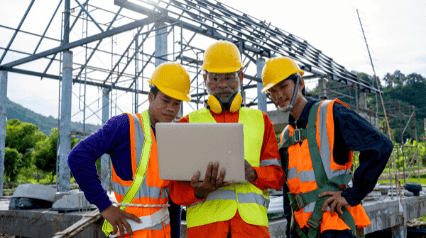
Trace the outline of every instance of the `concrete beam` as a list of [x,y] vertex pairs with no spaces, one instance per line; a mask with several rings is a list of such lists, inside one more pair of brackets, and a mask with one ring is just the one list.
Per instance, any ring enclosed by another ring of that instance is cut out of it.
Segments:
[[[5,210],[1,209],[0,214],[0,233],[14,236],[38,238],[52,238],[56,233],[64,230],[80,220],[83,216],[89,214],[86,212],[60,213],[56,211],[50,211],[47,209],[25,210]],[[90,225],[74,238],[101,238],[106,237],[102,230],[103,218],[95,223]]]
[[[365,228],[365,234],[381,230],[388,228],[397,226],[403,224],[403,218],[404,212],[400,214],[399,203],[396,196],[393,200],[389,197],[382,197],[385,199],[371,202],[363,202],[363,206],[367,214],[370,219],[372,224]],[[402,199],[402,205],[405,212],[405,220],[409,221],[417,218],[426,215],[426,195],[421,195],[423,196],[406,197]]]
[[[266,94],[262,92],[263,88],[263,83],[261,82],[257,82],[258,103],[258,109],[266,113],[267,111],[267,105]],[[262,58],[258,58],[256,62],[257,66],[257,75],[258,77],[262,75],[262,71],[265,64],[265,60]]]
[[4,172],[5,166],[4,168],[5,159],[4,161],[5,155],[5,147],[6,125],[6,113],[7,107],[6,103],[7,95],[7,87],[8,73],[5,71],[0,71],[0,197],[3,196],[2,191],[3,190]]
[[[103,189],[107,191],[111,190],[109,175],[110,167],[110,158],[108,154],[103,154],[101,157],[101,182]],[[109,100],[110,90],[108,89],[103,89],[102,106],[102,125],[105,125],[109,118]]]
[[68,192],[70,189],[70,169],[67,164],[67,158],[70,152],[71,148],[71,122],[72,80],[73,80],[72,76],[73,54],[71,51],[65,51],[63,54],[63,73],[62,82],[61,105],[60,135],[59,150],[59,181],[58,192]]

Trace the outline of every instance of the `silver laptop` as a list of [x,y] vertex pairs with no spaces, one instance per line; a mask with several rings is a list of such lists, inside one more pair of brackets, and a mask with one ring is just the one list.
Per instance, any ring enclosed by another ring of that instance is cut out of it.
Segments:
[[158,159],[160,179],[167,180],[190,181],[194,173],[200,172],[200,182],[204,179],[205,173],[209,162],[219,162],[219,170],[224,167],[226,170],[225,181],[245,182],[243,124],[239,123],[157,123],[155,127],[158,155]]

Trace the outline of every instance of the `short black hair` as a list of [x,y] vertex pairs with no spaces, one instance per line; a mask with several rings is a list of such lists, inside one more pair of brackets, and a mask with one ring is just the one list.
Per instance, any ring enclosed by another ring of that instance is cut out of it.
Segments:
[[150,90],[150,92],[154,95],[154,99],[155,99],[159,90],[155,85],[153,85]]

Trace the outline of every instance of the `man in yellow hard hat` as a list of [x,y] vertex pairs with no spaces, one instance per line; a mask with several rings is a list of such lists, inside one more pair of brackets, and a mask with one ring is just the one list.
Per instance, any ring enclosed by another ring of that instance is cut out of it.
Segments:
[[[293,237],[354,237],[357,231],[363,234],[363,228],[369,226],[371,223],[360,202],[368,193],[372,191],[389,158],[393,146],[391,141],[368,122],[338,99],[320,101],[313,99],[306,100],[304,91],[305,85],[302,77],[304,73],[292,59],[285,57],[270,58],[266,63],[262,73],[264,88],[268,95],[281,110],[290,112],[289,124],[280,135],[281,143],[280,154],[284,170],[287,176],[285,189],[288,193],[288,197],[283,204],[290,204],[293,211]],[[359,160],[360,164],[355,173],[352,187],[347,187],[352,178],[351,168],[353,160],[353,151],[360,151]]]
[[225,170],[218,171],[218,163],[208,165],[204,182],[198,182],[199,173],[194,174],[190,184],[182,182],[172,182],[173,193],[170,197],[178,204],[187,206],[186,218],[188,230],[188,238],[198,238],[209,237],[224,238],[230,235],[234,238],[243,237],[269,237],[267,210],[269,203],[268,188],[281,189],[283,182],[283,173],[279,157],[276,139],[272,124],[267,115],[259,110],[241,107],[242,98],[239,92],[243,78],[242,65],[239,51],[235,45],[226,41],[217,41],[206,50],[202,70],[204,70],[204,81],[210,95],[207,101],[208,106],[181,118],[179,122],[188,123],[243,123],[244,139],[245,175],[247,182],[243,183],[225,183]]
[[[116,234],[119,230],[119,235],[123,237],[146,237],[167,238],[171,237],[171,227],[168,208],[169,196],[169,186],[170,182],[160,179],[158,169],[157,148],[155,138],[155,123],[160,122],[171,122],[179,112],[182,101],[189,101],[190,80],[187,71],[178,63],[167,62],[160,65],[156,68],[149,82],[152,86],[148,96],[149,102],[149,109],[140,114],[130,114],[126,113],[113,117],[100,129],[75,146],[68,157],[68,164],[76,180],[89,202],[95,204],[105,219],[103,230],[107,235],[111,233]],[[116,200],[120,203],[129,205],[117,207],[112,204],[102,186],[97,174],[95,161],[105,153],[109,154],[112,162],[112,182]],[[179,238],[180,221],[172,229],[172,238]],[[177,216],[180,217],[180,211],[178,207]]]

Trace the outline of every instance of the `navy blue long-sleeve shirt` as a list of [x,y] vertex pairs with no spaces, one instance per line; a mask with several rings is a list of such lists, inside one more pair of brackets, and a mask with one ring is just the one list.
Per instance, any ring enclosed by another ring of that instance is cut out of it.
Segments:
[[[132,172],[130,144],[130,129],[128,116],[125,114],[111,117],[103,127],[77,144],[70,153],[68,157],[68,164],[74,177],[80,188],[84,192],[85,196],[89,202],[96,205],[101,212],[111,205],[111,201],[102,187],[98,175],[96,167],[96,160],[104,154],[109,154],[116,173],[122,180],[128,181],[132,180]],[[169,200],[170,206],[169,208],[171,229],[173,238],[178,238],[180,235],[180,207]]]
[[[335,135],[333,156],[336,163],[343,165],[349,161],[349,151],[359,151],[359,165],[354,174],[353,186],[344,190],[341,194],[351,206],[358,205],[365,196],[373,190],[381,173],[382,173],[392,152],[393,146],[392,141],[357,113],[341,104],[335,102],[333,109],[335,128]],[[308,121],[310,109],[317,100],[309,99],[297,121],[290,114],[289,123],[293,126],[299,128],[306,128]]]

